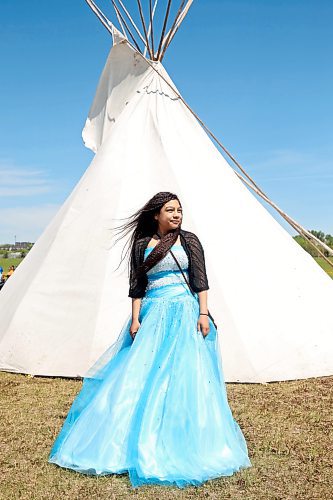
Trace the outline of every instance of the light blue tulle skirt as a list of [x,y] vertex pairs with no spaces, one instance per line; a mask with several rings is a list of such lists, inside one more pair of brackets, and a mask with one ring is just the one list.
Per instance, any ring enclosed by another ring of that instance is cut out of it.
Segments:
[[231,475],[240,469],[251,466],[245,439],[229,408],[217,341],[217,331],[210,321],[210,332],[205,339],[197,329],[199,304],[184,284],[173,284],[148,291],[142,302],[139,320],[142,324],[133,342],[129,333],[130,321],[126,323],[118,339],[90,370],[84,379],[82,388],[73,403],[62,428],[50,452],[49,462],[86,474],[101,475],[128,472],[133,487],[149,484],[175,485],[182,488],[188,485],[199,485],[210,479]]

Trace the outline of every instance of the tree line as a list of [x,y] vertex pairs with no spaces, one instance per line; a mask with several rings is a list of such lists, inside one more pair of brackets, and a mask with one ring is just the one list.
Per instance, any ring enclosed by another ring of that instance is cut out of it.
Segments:
[[[310,244],[308,239],[302,236],[298,235],[294,237],[295,241],[305,250],[313,257],[320,257],[320,252]],[[333,236],[330,234],[326,234],[322,231],[310,230],[311,235],[312,234],[328,246],[333,249]],[[318,248],[326,257],[330,256],[328,250],[322,249],[317,243],[313,242]]]

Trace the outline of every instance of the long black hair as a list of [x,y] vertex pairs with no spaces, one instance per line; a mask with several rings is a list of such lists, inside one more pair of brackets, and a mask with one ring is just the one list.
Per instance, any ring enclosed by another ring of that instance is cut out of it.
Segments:
[[[127,249],[125,255],[122,254],[121,263],[129,252],[131,257],[135,249],[135,245],[138,240],[145,237],[152,237],[158,231],[158,223],[154,216],[159,213],[162,207],[168,202],[172,200],[177,200],[181,206],[180,200],[176,194],[169,192],[159,192],[152,197],[146,204],[130,216],[126,218],[127,222],[116,228],[121,236],[116,240],[118,241],[132,232],[131,236],[127,243]],[[160,240],[150,253],[147,258],[142,264],[137,271],[138,275],[146,272],[164,257],[175,242],[176,242],[180,232],[180,225],[175,229],[162,236]]]

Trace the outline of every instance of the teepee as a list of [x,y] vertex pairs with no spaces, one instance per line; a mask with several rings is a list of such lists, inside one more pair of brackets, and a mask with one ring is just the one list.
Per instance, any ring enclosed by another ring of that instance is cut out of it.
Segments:
[[[83,133],[84,144],[95,152],[94,159],[69,197],[0,293],[0,369],[37,375],[82,376],[96,360],[116,339],[130,312],[127,267],[125,263],[118,267],[124,242],[116,242],[114,228],[121,219],[133,213],[158,191],[171,191],[179,194],[184,210],[183,228],[195,232],[204,246],[210,287],[209,305],[219,326],[219,339],[226,381],[263,382],[333,375],[333,281],[293,239],[251,192],[249,187],[275,206],[251,180],[238,172],[226,161],[190,108],[186,104],[160,62],[192,3],[182,1],[170,24],[170,0],[166,4],[166,20],[162,26],[160,42],[152,46],[155,6],[150,0],[147,13],[138,2],[142,27],[141,32],[122,1],[113,2],[122,33],[114,26],[91,0],[86,0],[113,37],[113,45],[103,71]],[[297,223],[285,216],[298,229]]]

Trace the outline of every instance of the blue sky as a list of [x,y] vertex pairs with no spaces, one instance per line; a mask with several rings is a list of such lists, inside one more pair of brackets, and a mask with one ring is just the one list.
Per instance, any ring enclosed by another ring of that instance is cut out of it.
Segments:
[[[333,234],[333,79],[332,52],[333,1],[329,0],[195,0],[192,9],[164,59],[164,64],[186,100],[248,171],[267,194],[290,215],[306,227]],[[111,42],[109,35],[82,0],[28,1],[1,0],[0,13],[0,242],[26,241],[35,241],[71,191],[92,159],[92,153],[83,146],[81,133]]]

